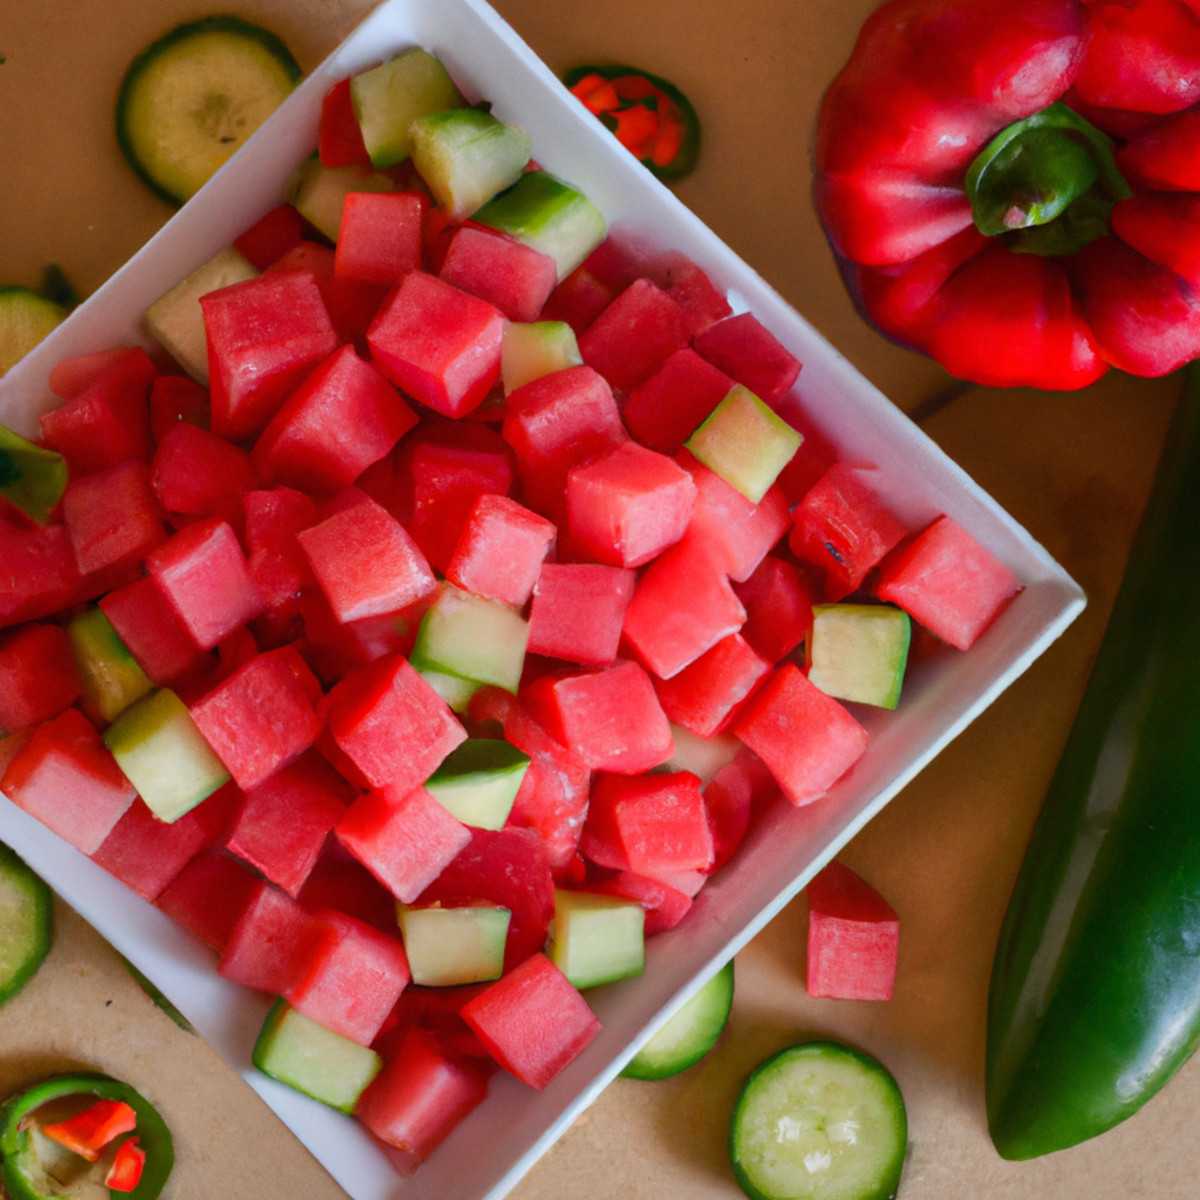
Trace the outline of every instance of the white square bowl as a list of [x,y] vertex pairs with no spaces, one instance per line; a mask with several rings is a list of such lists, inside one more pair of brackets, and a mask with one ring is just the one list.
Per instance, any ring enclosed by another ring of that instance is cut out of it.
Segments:
[[354,1200],[499,1200],[590,1103],[670,1012],[760,930],[862,826],[1053,641],[1084,607],[1083,592],[1041,547],[812,329],[790,306],[629,155],[482,0],[386,0],[299,88],[235,158],[139,252],[42,344],[0,381],[0,423],[34,436],[38,415],[55,403],[45,381],[56,361],[109,347],[145,342],[139,318],[150,303],[280,201],[294,166],[314,148],[322,96],[333,82],[404,49],[420,45],[442,58],[469,99],[488,98],[497,115],[528,130],[539,162],[587,192],[613,228],[690,257],[728,294],[736,309],[751,309],[804,364],[796,390],[809,415],[848,460],[875,463],[888,501],[914,527],[945,511],[1015,570],[1025,588],[970,652],[939,654],[911,669],[899,711],[867,717],[872,736],[867,754],[827,798],[800,811],[782,801],[769,811],[731,862],[704,888],[683,924],[649,943],[645,975],[588,993],[603,1033],[540,1094],[498,1074],[489,1096],[413,1176],[402,1179],[358,1124],[262,1076],[250,1064],[251,1049],[268,1001],[217,977],[210,954],[165,916],[1,797],[0,838],[13,846],[116,948],[158,985],[216,1050],[259,1092]]

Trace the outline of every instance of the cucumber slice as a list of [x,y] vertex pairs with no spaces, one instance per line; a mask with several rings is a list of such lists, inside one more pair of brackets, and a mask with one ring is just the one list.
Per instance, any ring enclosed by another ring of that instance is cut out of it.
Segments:
[[53,897],[49,886],[8,847],[0,842],[0,1005],[14,996],[34,974],[48,953],[52,942]]
[[0,287],[0,375],[4,374],[56,327],[67,315],[67,308],[30,289],[19,286]]
[[642,1080],[658,1080],[677,1074],[697,1063],[712,1050],[728,1022],[734,994],[734,963],[730,960],[695,993],[643,1046],[622,1071],[622,1076]]
[[142,50],[128,68],[119,92],[116,111],[116,135],[122,152],[136,174],[168,203],[181,204],[191,197],[287,97],[301,77],[301,69],[282,40],[265,29],[234,16],[214,16],[178,26]]
[[878,1061],[859,1051],[831,1041],[815,1041],[791,1046],[770,1057],[754,1071],[738,1098],[731,1118],[729,1140],[731,1165],[740,1187],[753,1200],[889,1200],[897,1193],[907,1148],[907,1119],[904,1101],[895,1079]]

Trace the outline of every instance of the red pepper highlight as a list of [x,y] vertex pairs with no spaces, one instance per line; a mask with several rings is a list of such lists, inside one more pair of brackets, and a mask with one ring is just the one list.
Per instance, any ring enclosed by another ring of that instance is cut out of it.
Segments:
[[137,1123],[136,1113],[129,1104],[120,1100],[100,1099],[71,1118],[42,1126],[42,1133],[91,1162],[95,1162],[108,1144],[119,1135],[133,1130]]
[[988,385],[1072,389],[1092,383],[1112,367],[1143,376],[1163,376],[1200,355],[1200,176],[1200,20],[1187,0],[888,0],[865,23],[851,58],[825,94],[818,125],[814,195],[819,216],[858,308],[885,336],[936,359],[955,375]]
[[112,1165],[105,1179],[105,1183],[112,1191],[131,1192],[139,1185],[145,1165],[146,1152],[141,1148],[137,1137],[125,1139],[118,1148]]

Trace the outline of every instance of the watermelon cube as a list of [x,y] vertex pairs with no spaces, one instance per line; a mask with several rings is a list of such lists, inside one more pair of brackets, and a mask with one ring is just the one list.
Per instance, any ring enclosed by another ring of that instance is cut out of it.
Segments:
[[241,531],[243,518],[242,501],[245,494],[259,486],[258,476],[249,454],[241,447],[190,422],[177,422],[165,431],[156,448],[151,461],[153,485],[162,507],[178,526],[197,517],[212,517],[227,521],[237,531]]
[[16,804],[85,854],[95,853],[138,794],[89,720],[77,708],[67,708],[32,729],[0,778],[0,790]]
[[789,800],[798,807],[821,798],[855,764],[866,750],[867,731],[847,709],[810,682],[794,662],[784,661],[746,704],[731,723],[730,731],[762,759]]
[[315,940],[312,956],[286,991],[283,997],[306,1017],[365,1047],[374,1041],[411,978],[403,942],[351,916],[335,911],[316,914],[327,934]]
[[668,357],[661,367],[630,393],[622,407],[622,415],[630,434],[644,445],[667,454],[674,454],[728,393],[735,383],[730,377],[696,353],[690,346],[685,346]]
[[252,580],[246,558],[236,534],[229,524],[216,518],[203,518],[184,527],[153,550],[146,558],[147,572],[197,646],[208,650],[257,615],[262,603]]
[[627,439],[610,450],[568,471],[565,496],[572,552],[611,566],[634,568],[642,566],[679,541],[687,527],[695,501],[696,489],[690,474],[669,457]]
[[285,253],[301,241],[305,231],[305,220],[291,203],[282,203],[269,210],[234,240],[234,247],[258,271],[266,270]]
[[463,291],[487,301],[500,310],[510,322],[532,322],[538,318],[549,296],[557,284],[557,266],[553,258],[533,247],[498,232],[470,224],[459,227],[449,239],[438,277]]
[[787,393],[799,375],[801,364],[770,332],[753,313],[743,312],[716,322],[696,335],[693,344],[699,354],[769,404],[773,404]]
[[777,794],[768,770],[752,752],[743,747],[732,760],[720,768],[704,786],[703,794],[714,845],[714,859],[710,871],[716,871],[727,862],[741,843],[748,829],[755,806],[768,794]]
[[352,484],[365,469],[389,453],[402,436],[417,423],[416,415],[372,364],[359,357],[352,345],[344,345],[317,367],[286,401],[254,444],[253,460],[263,481],[291,486],[312,493],[332,493]]
[[318,132],[318,156],[323,166],[336,167],[368,162],[369,158],[354,108],[349,76],[334,83],[323,97]]
[[466,739],[466,731],[438,694],[405,658],[389,655],[340,680],[327,695],[321,706],[329,738],[338,753],[334,766],[344,759],[350,769],[352,781],[377,788],[387,785],[401,795],[423,783],[452,749]]
[[311,272],[278,269],[200,296],[208,352],[212,431],[234,441],[259,434],[286,398],[313,368],[336,349],[339,339],[316,281]]
[[385,302],[366,334],[373,360],[393,383],[424,405],[446,416],[459,417],[478,406],[499,378],[501,345],[504,316],[495,306],[420,270],[407,273]]
[[60,522],[44,526],[9,522],[0,512],[0,627],[15,625],[25,620],[48,616],[77,599],[84,588],[66,528]]
[[624,618],[636,581],[636,573],[630,569],[599,564],[546,562],[542,566],[533,590],[526,649],[528,653],[561,659],[588,667],[610,666],[617,657]]
[[806,886],[808,909],[806,988],[810,996],[862,1000],[889,1000],[893,995],[899,948],[899,919],[893,907],[869,884],[839,860],[834,860],[821,870]]
[[345,197],[335,253],[334,273],[337,277],[390,286],[396,284],[407,272],[420,268],[423,239],[422,226],[430,201],[422,192],[400,192],[352,192]]
[[148,900],[155,901],[188,863],[217,840],[230,813],[233,797],[232,789],[223,788],[171,824],[163,821],[139,798],[134,801],[91,857],[97,864]]
[[62,496],[62,518],[68,532],[78,568],[82,574],[139,563],[153,549],[167,538],[162,511],[152,486],[150,468],[142,460],[130,459],[120,464],[84,475],[70,481]]
[[589,810],[581,842],[581,852],[598,865],[668,880],[681,872],[706,871],[711,867],[714,852],[712,836],[699,778],[689,771],[671,771],[635,776],[601,773],[593,780]]
[[773,663],[761,657],[738,632],[727,635],[681,670],[667,679],[655,681],[656,692],[664,711],[670,720],[701,737],[708,738],[721,731],[740,706],[772,669]]
[[207,429],[209,425],[209,395],[207,389],[186,375],[161,375],[155,379],[151,387],[149,398],[151,429],[156,446],[174,425],[183,422]]
[[317,520],[316,502],[307,494],[287,486],[250,491],[244,498],[247,565],[256,590],[262,600],[263,611],[256,620],[255,630],[269,645],[287,633],[298,616],[301,595],[313,582],[298,534]]
[[55,715],[76,702],[82,692],[82,680],[75,660],[70,636],[66,629],[56,624],[33,622],[18,627],[0,638],[0,732],[9,733],[35,725]]
[[697,541],[691,541],[671,548],[650,564],[640,576],[626,612],[623,629],[624,639],[638,659],[660,679],[668,679],[727,636],[741,629],[746,613],[718,559]]
[[675,927],[692,907],[693,897],[665,881],[627,870],[620,870],[588,885],[590,890],[607,895],[617,896],[638,902],[644,910],[643,936],[649,937]]
[[626,396],[661,368],[670,356],[688,344],[690,333],[688,317],[674,299],[650,279],[640,278],[631,283],[613,299],[580,335],[579,346],[583,361],[603,376],[618,395]]
[[98,605],[130,652],[152,681],[159,685],[170,685],[199,671],[209,660],[209,656],[200,648],[164,593],[148,575],[101,596]]
[[788,535],[788,546],[799,559],[824,571],[824,598],[830,600],[842,599],[858,588],[868,574],[908,533],[907,526],[879,498],[872,484],[873,469],[840,462],[831,466],[809,490],[793,510],[793,526]]
[[550,733],[575,752],[592,769],[636,775],[665,763],[675,749],[669,724],[656,695],[651,678],[638,663],[620,659],[610,667],[542,677],[529,684],[524,690],[532,713]]
[[595,273],[586,262],[577,267],[561,280],[544,305],[541,315],[543,320],[563,321],[579,336],[586,329],[614,298],[619,289]]
[[774,553],[766,556],[748,578],[733,586],[746,611],[746,621],[740,633],[765,660],[775,663],[795,650],[805,638],[812,622],[812,590],[798,568],[791,562]]
[[1016,574],[952,519],[942,515],[887,561],[881,570],[877,593],[880,598],[897,604],[938,637],[961,650],[969,648],[1022,586]]
[[557,527],[550,521],[508,497],[485,492],[477,498],[467,518],[454,552],[446,567],[446,578],[458,587],[487,599],[496,600],[521,609],[529,599],[544,562],[556,539]]
[[299,533],[298,538],[312,572],[339,621],[347,622],[382,614],[399,612],[433,596],[438,583],[424,555],[402,524],[384,508],[364,493],[357,493],[348,507],[340,508],[324,520]]
[[136,395],[152,385],[159,372],[150,356],[139,346],[121,346],[114,348],[71,357],[56,363],[50,370],[47,381],[51,391],[63,400],[71,401],[98,384],[113,391]]
[[301,976],[322,938],[327,936],[326,926],[284,892],[266,880],[260,880],[252,890],[222,947],[217,969],[223,977],[241,985],[274,995],[281,995]]
[[487,1096],[489,1071],[480,1061],[453,1054],[422,1029],[412,1026],[406,1028],[394,1051],[386,1057],[383,1068],[362,1093],[356,1107],[356,1115],[372,1133],[395,1152],[388,1156],[402,1175],[411,1175],[459,1122]]
[[471,831],[447,811],[422,786],[406,790],[390,786],[372,789],[355,800],[339,819],[335,827],[337,838],[396,898],[405,903],[413,902],[471,840]]
[[312,750],[284,766],[252,788],[235,790],[237,802],[224,842],[226,849],[246,862],[292,897],[297,897],[317,861],[328,835],[358,793],[322,758]]
[[214,847],[202,851],[186,863],[155,899],[156,906],[185,928],[207,946],[219,953],[229,939],[242,913],[262,885],[262,879],[243,861]]
[[501,1067],[536,1090],[542,1090],[593,1041],[601,1025],[581,994],[543,953],[530,956],[463,1006],[462,1015]]

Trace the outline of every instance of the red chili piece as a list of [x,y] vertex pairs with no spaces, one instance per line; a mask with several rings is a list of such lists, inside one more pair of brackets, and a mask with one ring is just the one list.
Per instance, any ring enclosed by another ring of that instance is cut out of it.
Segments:
[[135,1136],[122,1142],[118,1148],[112,1165],[105,1179],[105,1183],[111,1190],[121,1192],[132,1192],[141,1180],[146,1158],[146,1154]]
[[1200,194],[1200,73],[1200,21],[1186,0],[889,0],[866,21],[851,57],[824,97],[817,134],[815,194],[819,216],[862,314],[890,338],[937,359],[955,375],[988,385],[1069,389],[1089,384],[1113,367],[1141,376],[1162,376],[1200,355]]
[[127,1102],[102,1098],[71,1118],[42,1126],[42,1133],[91,1162],[97,1161],[104,1148],[116,1137],[135,1128],[137,1120],[135,1111]]

